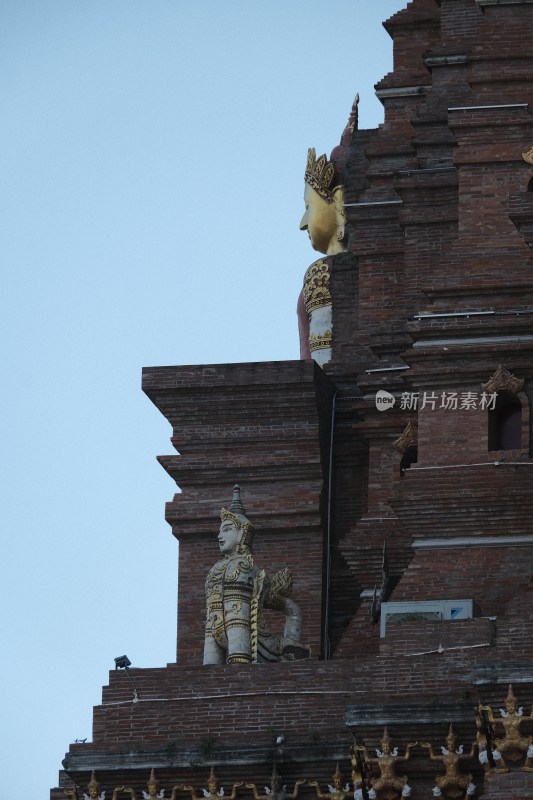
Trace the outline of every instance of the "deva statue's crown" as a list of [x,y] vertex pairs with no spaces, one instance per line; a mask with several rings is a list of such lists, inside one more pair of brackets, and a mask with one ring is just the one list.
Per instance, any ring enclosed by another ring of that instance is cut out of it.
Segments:
[[333,196],[332,192],[335,174],[335,167],[333,163],[327,159],[325,154],[321,155],[317,160],[315,149],[309,147],[305,174],[305,182],[312,188],[330,205],[333,201]]
[[222,521],[230,520],[235,526],[237,530],[243,530],[242,538],[240,543],[242,547],[248,547],[251,551],[254,535],[254,530],[252,525],[246,517],[246,513],[240,499],[240,486],[236,484],[233,490],[233,497],[232,502],[228,509],[223,507],[220,513],[220,517]]

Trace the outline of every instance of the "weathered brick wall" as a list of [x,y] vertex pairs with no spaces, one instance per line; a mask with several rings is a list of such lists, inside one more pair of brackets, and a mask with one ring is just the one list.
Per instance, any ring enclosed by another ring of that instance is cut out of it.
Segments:
[[[532,4],[490,4],[467,0],[416,0],[385,23],[394,40],[395,69],[376,86],[385,108],[385,124],[376,132],[354,132],[348,164],[365,170],[365,180],[360,175],[348,209],[350,251],[358,259],[354,271],[333,270],[333,297],[354,297],[353,315],[348,319],[341,299],[330,375],[343,386],[351,367],[357,372],[357,384],[365,399],[354,406],[354,429],[369,448],[368,479],[362,487],[367,500],[362,518],[354,521],[338,546],[359,591],[381,585],[381,550],[386,542],[397,578],[411,564],[394,597],[445,593],[447,577],[455,588],[476,586],[488,607],[495,608],[497,592],[488,585],[499,581],[498,554],[494,550],[479,556],[488,579],[477,576],[476,552],[441,558],[427,552],[413,559],[412,539],[421,536],[458,536],[466,532],[514,535],[529,531],[531,431],[524,431],[525,448],[503,456],[525,466],[501,470],[473,466],[499,460],[501,454],[488,453],[488,411],[438,408],[443,392],[477,396],[500,362],[530,383],[533,376],[533,353],[528,335],[533,307],[533,265],[528,236],[533,217],[525,192],[533,171],[521,158],[533,141],[533,117],[526,105],[532,98],[532,55],[522,27],[532,19]],[[377,649],[377,632],[368,628],[369,606],[363,601],[336,649],[337,658],[355,654],[355,640]],[[418,424],[418,462],[400,479],[399,458],[392,445],[410,419]],[[373,397],[379,388],[396,393],[397,404],[386,420],[373,409]],[[400,410],[401,392],[419,393],[419,409]],[[379,374],[366,371],[404,365],[410,370]],[[417,578],[431,561],[428,581],[415,586]],[[492,311],[488,314],[467,316],[468,311]]]
[[[283,765],[284,778],[319,777],[325,785],[339,757],[347,774],[347,724],[375,749],[386,723],[399,746],[414,740],[442,743],[451,718],[466,746],[474,737],[473,707],[481,700],[500,708],[510,682],[527,710],[533,701],[533,589],[531,544],[511,537],[533,535],[533,433],[529,406],[533,400],[533,203],[530,190],[533,168],[521,155],[533,145],[533,97],[532,2],[479,0],[414,0],[385,24],[394,41],[394,70],[376,86],[385,111],[385,123],[376,130],[354,131],[347,157],[346,181],[348,252],[332,259],[334,358],[323,372],[307,361],[146,369],[143,388],[173,426],[173,443],[180,454],[159,459],[182,490],[167,506],[167,519],[180,543],[178,664],[161,669],[113,673],[94,714],[94,742],[72,746],[66,763],[70,774],[85,788],[91,768],[100,770],[109,788],[123,783],[144,789],[148,769],[155,765],[168,788],[180,779],[204,787],[210,764],[216,763],[227,788],[234,780],[268,778],[273,760]],[[244,505],[257,528],[256,561],[270,572],[288,565],[295,575],[295,596],[304,610],[304,642],[311,644],[315,658],[308,663],[201,668],[205,575],[216,558],[217,511],[230,502],[232,484],[242,485]],[[525,380],[522,449],[506,453],[489,453],[487,411],[400,407],[402,392],[439,397],[443,392],[478,393],[500,363]],[[440,623],[413,621],[391,626],[384,640],[371,620],[371,599],[361,591],[380,590],[386,576],[393,600],[474,599],[485,618]],[[480,797],[533,798],[530,774],[484,775],[475,759],[464,767],[473,773]],[[417,796],[429,796],[438,768],[419,749],[406,767]],[[418,461],[400,473],[401,453],[393,446],[409,421],[418,423]],[[374,400],[379,388],[395,394],[397,404],[387,412],[377,411]],[[470,537],[466,545],[428,547],[428,539],[449,540]],[[276,731],[287,735],[287,750],[276,750],[271,742]],[[317,661],[330,642],[332,661]],[[526,720],[524,734],[533,735],[533,720]],[[383,546],[387,550],[387,576],[383,575]],[[483,537],[504,537],[489,546]],[[133,703],[132,679],[140,701]]]
[[217,537],[220,507],[230,505],[234,483],[240,483],[243,504],[256,529],[254,556],[256,563],[270,574],[286,566],[294,573],[294,598],[303,610],[303,640],[311,646],[314,657],[318,657],[322,646],[324,499],[327,484],[328,448],[333,387],[314,362],[284,362],[144,369],[143,388],[173,426],[173,443],[180,455],[159,457],[161,463],[182,489],[167,506],[166,517],[180,543],[180,593],[178,603],[178,659],[181,663],[202,664],[205,611],[204,578],[219,556]]
[[483,795],[484,800],[501,800],[501,798],[516,798],[516,800],[533,800],[533,774],[521,772],[517,771],[509,774],[491,774],[486,779]]

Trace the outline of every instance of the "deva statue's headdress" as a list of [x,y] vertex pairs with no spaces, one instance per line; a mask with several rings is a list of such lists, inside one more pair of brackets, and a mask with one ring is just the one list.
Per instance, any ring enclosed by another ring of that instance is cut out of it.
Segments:
[[358,108],[359,96],[357,93],[352,107],[348,122],[342,134],[340,144],[333,149],[329,161],[324,153],[317,160],[315,148],[308,148],[307,161],[304,180],[313,189],[329,204],[334,202],[333,190],[343,184],[346,150],[353,134],[358,125]]
[[91,778],[89,784],[88,782],[87,787],[89,790],[93,789],[97,791],[100,787],[100,783],[97,780],[95,771],[93,770],[91,774]]
[[333,197],[332,192],[335,174],[335,168],[333,163],[327,159],[326,155],[322,154],[317,160],[316,156],[316,152],[314,148],[308,148],[307,162],[304,179],[307,184],[313,189],[329,204],[333,203]]
[[254,535],[254,530],[251,522],[247,519],[245,510],[240,499],[240,486],[236,484],[233,490],[233,497],[232,502],[228,509],[222,507],[220,514],[221,521],[230,520],[234,524],[237,529],[243,531],[239,549],[248,548],[251,552],[252,548]]
[[451,752],[453,752],[455,748],[456,744],[457,738],[453,729],[453,726],[450,722],[449,730],[445,740],[447,745],[447,749]]
[[151,771],[150,777],[147,783],[148,788],[152,785],[156,787],[157,790],[159,786],[159,782],[156,777],[154,768]]

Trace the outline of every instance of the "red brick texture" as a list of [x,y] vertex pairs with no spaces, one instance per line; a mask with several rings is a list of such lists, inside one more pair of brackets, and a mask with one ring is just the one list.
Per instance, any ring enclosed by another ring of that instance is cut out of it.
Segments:
[[167,505],[166,518],[180,542],[180,587],[185,587],[178,600],[178,662],[201,665],[205,616],[205,577],[218,556],[219,509],[230,504],[234,483],[241,485],[241,499],[257,531],[254,543],[255,562],[270,573],[287,566],[294,575],[294,598],[303,610],[303,636],[316,658],[321,653],[323,532],[323,497],[327,481],[327,456],[333,387],[313,361],[286,362],[144,369],[143,388],[173,425],[172,441],[180,455],[159,457],[162,465],[183,490]]
[[[384,24],[394,42],[394,70],[375,87],[385,109],[384,124],[374,130],[355,130],[345,152],[348,252],[332,257],[333,358],[323,371],[310,361],[146,368],[142,387],[173,427],[174,454],[158,459],[181,490],[166,507],[166,518],[180,543],[177,663],[163,668],[113,672],[94,713],[93,743],[70,746],[62,782],[73,780],[83,791],[94,768],[107,792],[124,783],[141,794],[153,766],[167,793],[179,781],[203,787],[213,764],[227,790],[234,781],[268,782],[274,761],[291,791],[295,778],[319,778],[324,790],[339,759],[347,781],[351,770],[347,756],[352,731],[375,750],[386,724],[401,753],[408,741],[430,741],[438,753],[451,721],[467,751],[475,736],[474,707],[481,701],[501,708],[510,682],[525,712],[522,734],[533,737],[533,566],[533,434],[530,409],[533,396],[533,167],[521,156],[533,146],[533,3],[522,0],[414,0]],[[257,530],[254,559],[270,573],[287,565],[294,573],[294,598],[304,610],[303,639],[314,651],[311,661],[286,664],[202,667],[205,575],[217,557],[216,535],[220,507],[230,502],[233,483],[241,484],[243,502]],[[486,408],[444,408],[443,396],[478,397],[500,363],[521,380],[522,440],[516,451],[489,451],[489,415]],[[477,608],[475,619],[437,622],[412,618],[392,624],[380,639],[375,598],[404,602],[472,598]],[[463,766],[474,775],[478,797],[533,800],[533,778],[516,763],[509,774],[484,774],[476,757]],[[435,775],[443,770],[418,746],[404,770],[417,797],[430,797]],[[416,458],[407,468],[396,443],[411,421]],[[393,394],[395,406],[383,412],[375,406],[378,389]],[[309,800],[315,790],[305,786],[302,798]],[[273,744],[281,732],[287,744]]]

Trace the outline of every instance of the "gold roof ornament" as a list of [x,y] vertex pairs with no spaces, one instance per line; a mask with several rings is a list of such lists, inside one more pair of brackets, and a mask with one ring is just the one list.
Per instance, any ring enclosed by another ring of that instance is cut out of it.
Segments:
[[524,153],[522,153],[522,157],[524,161],[532,165],[533,165],[533,147],[532,147]]
[[345,131],[352,133],[358,128],[358,114],[359,94],[357,93],[354,99],[348,121]]
[[500,363],[492,376],[487,383],[481,384],[481,388],[486,392],[493,393],[499,391],[507,391],[515,395],[522,390],[525,383],[525,379],[519,379],[509,371]]
[[415,422],[411,420],[409,420],[401,435],[393,442],[393,446],[403,454],[406,452],[409,447],[414,446],[416,447],[418,442],[418,428]]

